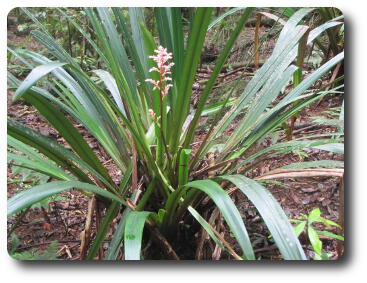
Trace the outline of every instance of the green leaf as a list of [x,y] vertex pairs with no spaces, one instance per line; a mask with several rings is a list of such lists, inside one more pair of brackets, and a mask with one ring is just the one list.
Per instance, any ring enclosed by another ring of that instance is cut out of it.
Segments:
[[283,210],[273,196],[262,186],[255,181],[252,180],[240,175],[228,175],[226,176],[221,176],[220,178],[231,182],[246,195],[255,206],[263,218],[273,237],[285,260],[305,260],[306,257],[297,237]]
[[52,63],[41,65],[33,69],[29,75],[27,77],[22,83],[14,94],[13,99],[14,100],[21,98],[24,93],[28,90],[38,81],[51,72],[55,69],[60,67],[66,64],[67,63],[53,62]]
[[321,255],[322,249],[322,243],[318,236],[317,232],[309,225],[308,228],[308,236],[309,238],[313,249],[317,255]]
[[37,171],[52,177],[63,180],[70,180],[74,178],[71,175],[66,173],[65,171],[58,167],[51,161],[44,158],[37,152],[30,147],[23,143],[17,140],[10,136],[8,136],[8,145],[12,146],[15,149],[25,154],[27,156],[21,156],[9,153],[8,154],[8,160],[15,160],[19,161],[22,165],[26,164],[29,168]]
[[340,143],[336,143],[332,144],[329,144],[312,147],[314,148],[326,151],[332,152],[338,154],[344,154],[344,144]]
[[[195,14],[192,31],[189,36],[184,60],[182,70],[181,78],[178,82],[178,90],[177,99],[173,109],[173,123],[172,127],[175,129],[182,129],[183,124],[187,116],[192,91],[192,87],[203,46],[207,27],[211,16],[212,8],[198,8]],[[176,151],[180,137],[174,131],[170,131],[169,146],[171,152]]]
[[315,208],[309,213],[308,218],[308,223],[311,224],[314,222],[319,222],[321,217],[321,212],[319,208]]
[[249,260],[254,260],[255,258],[251,243],[246,229],[240,214],[238,210],[231,199],[228,195],[218,184],[211,180],[207,179],[208,180],[201,180],[190,182],[184,186],[187,187],[192,187],[200,190],[207,194],[214,202],[222,214],[227,223],[242,249],[244,253],[244,257]]
[[126,205],[124,200],[113,194],[101,188],[94,185],[77,181],[56,181],[45,184],[42,184],[31,188],[21,192],[17,194],[8,200],[8,206],[7,215],[10,216],[40,201],[55,194],[74,188],[80,190],[84,190],[100,195],[109,199],[114,200],[122,204]]
[[8,118],[8,134],[14,138],[38,150],[63,168],[69,171],[80,180],[84,182],[88,182],[92,183],[91,179],[88,176],[83,170],[87,170],[100,179],[105,185],[110,187],[112,190],[114,189],[108,181],[101,175],[96,171],[87,163],[65,148],[63,147],[53,140],[45,136],[44,136],[28,127],[27,127],[16,121]]
[[50,123],[65,139],[68,143],[73,149],[80,157],[97,171],[106,179],[110,179],[110,182],[113,183],[108,173],[104,167],[103,167],[98,158],[79,132],[71,123],[65,116],[62,112],[46,99],[43,96],[33,95],[24,95],[25,100],[35,106],[42,116],[46,118]]
[[144,13],[143,8],[139,7],[129,7],[129,14],[131,27],[132,37],[137,53],[140,59],[146,75],[148,74],[148,63],[147,65],[148,56],[146,53],[145,47],[142,35],[142,32],[140,28],[140,24],[145,22],[144,21]]
[[117,260],[123,241],[124,234],[127,216],[128,216],[131,210],[128,206],[127,206],[122,214],[119,224],[118,224],[114,234],[111,241],[108,249],[104,259],[107,260]]
[[318,233],[317,234],[332,238],[338,239],[339,240],[344,241],[344,237],[339,235],[337,235],[333,233],[328,231],[316,230],[314,230]]
[[299,237],[302,232],[303,232],[305,227],[307,223],[306,221],[303,221],[301,222],[294,227],[294,231],[295,231],[297,237]]
[[[30,169],[41,173],[54,178],[61,180],[71,180],[74,178],[62,170],[51,163],[49,162],[39,162],[32,160],[29,159],[23,156],[15,155],[17,154],[8,153],[8,163],[18,166]],[[11,162],[16,160],[16,163]]]
[[180,157],[178,182],[179,186],[186,184],[188,180],[189,170],[189,164],[191,153],[191,149],[183,149],[181,152]]
[[127,217],[126,221],[124,237],[125,256],[125,260],[140,260],[141,247],[143,234],[144,225],[147,218],[152,212],[142,211],[131,211]]
[[210,78],[206,84],[204,91],[200,96],[198,103],[197,109],[196,109],[194,117],[191,122],[189,130],[183,146],[187,148],[193,137],[195,128],[200,117],[204,109],[205,104],[207,101],[208,97],[212,90],[219,74],[227,58],[228,57],[233,46],[240,33],[243,29],[243,27],[249,18],[254,9],[252,8],[247,8],[242,16],[238,22],[235,29],[231,34],[231,36],[225,46],[216,62],[215,68],[211,74]]
[[209,24],[207,30],[208,31],[212,28],[218,23],[222,21],[225,17],[229,16],[237,12],[238,11],[246,9],[245,7],[240,7],[242,8],[235,8],[231,9],[220,16],[218,17]]
[[125,110],[123,104],[120,93],[119,91],[115,80],[109,72],[102,70],[94,70],[93,72],[101,78],[105,85],[112,95],[114,99],[117,106],[122,113],[126,116]]
[[213,240],[221,249],[225,250],[231,254],[237,259],[242,260],[242,258],[238,258],[237,256],[233,254],[225,248],[223,244],[218,238],[213,231],[214,231],[214,228],[197,212],[193,207],[189,206],[188,209],[191,214],[199,223],[205,230],[208,234]]

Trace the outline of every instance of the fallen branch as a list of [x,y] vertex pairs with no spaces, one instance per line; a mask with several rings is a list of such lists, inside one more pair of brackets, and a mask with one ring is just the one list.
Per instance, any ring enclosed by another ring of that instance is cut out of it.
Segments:
[[344,169],[333,169],[318,168],[314,169],[280,169],[272,171],[264,175],[254,178],[256,180],[263,180],[274,179],[287,178],[310,177],[342,177],[344,173]]

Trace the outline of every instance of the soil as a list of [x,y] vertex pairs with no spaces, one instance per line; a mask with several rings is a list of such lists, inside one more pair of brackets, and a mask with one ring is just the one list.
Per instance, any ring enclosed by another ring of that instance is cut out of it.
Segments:
[[[14,230],[12,231],[18,217],[12,217],[8,219],[8,232],[13,231],[20,240],[20,245],[16,250],[20,252],[36,248],[41,251],[47,248],[52,240],[59,241],[59,259],[70,260],[75,260],[79,259],[80,234],[84,227],[87,212],[88,198],[74,189],[61,195],[68,200],[51,201],[46,209],[35,208],[28,211]],[[323,217],[339,223],[340,187],[341,178],[331,177],[297,178],[281,180],[284,186],[273,184],[266,184],[267,188],[279,202],[289,218],[298,218],[302,214],[308,214],[313,208],[320,207]],[[276,248],[265,225],[262,221],[255,207],[239,191],[234,191],[231,195],[242,215],[254,246],[256,257],[260,259],[281,259],[280,254]],[[8,91],[8,116],[34,129],[66,146],[67,145],[61,136],[36,112],[35,108],[21,101],[11,102],[12,91]],[[261,162],[252,171],[248,173],[248,177],[254,177],[293,162],[331,159],[336,160],[343,160],[343,156],[329,153],[319,150],[310,150],[307,157],[303,158],[296,154],[286,154]],[[340,96],[326,96],[320,101],[301,111],[298,124],[313,122],[311,116],[325,116],[324,111],[334,107],[340,107],[344,98]],[[121,173],[92,136],[80,125],[76,125],[116,182],[120,181]],[[14,33],[16,25],[10,25],[8,33],[8,45],[20,48],[26,47],[35,51],[43,49],[41,45],[28,36],[19,36]],[[12,174],[12,168],[8,166],[8,198],[21,190],[27,189],[30,185],[28,180],[22,181],[22,176]],[[213,254],[214,247],[210,241],[205,241],[202,248],[202,259],[234,259],[225,252]],[[335,132],[336,127],[321,126],[299,130],[295,137],[315,134]],[[331,259],[336,259],[341,255],[337,253],[338,240],[325,237],[322,240],[324,250],[332,255]],[[241,253],[238,246],[225,225],[218,223],[219,231],[230,244],[235,247],[236,252]],[[237,46],[229,59],[229,63],[236,63],[243,59],[241,46]],[[261,59],[265,60],[270,53],[275,41],[268,40],[261,54]],[[313,254],[306,237],[301,237],[301,242],[308,257],[312,258]],[[243,37],[242,43],[253,38],[254,28],[249,26]],[[198,145],[204,137],[204,131],[198,131],[195,140],[193,151],[197,150]],[[223,84],[241,75],[241,71],[234,73],[218,84]],[[266,147],[269,141],[265,140],[252,149],[254,152]],[[211,215],[214,206],[210,202],[206,204],[207,217]],[[201,90],[195,89],[193,98],[192,107],[196,103]],[[197,232],[194,236],[194,247],[200,239],[201,232]],[[104,245],[105,250],[113,233],[112,228]],[[235,120],[226,134],[230,134],[236,126],[237,120]],[[199,72],[197,79],[198,86],[202,76],[210,75]],[[204,62],[202,69],[211,70],[211,65]],[[243,71],[252,74],[255,70],[249,67]],[[251,76],[244,74],[243,78],[248,81]],[[262,27],[262,31],[267,31],[269,27]],[[190,253],[185,257],[189,258],[194,256]],[[229,72],[222,72],[223,77]],[[207,119],[202,119],[204,126]],[[280,139],[286,140],[284,134]],[[337,234],[336,230],[328,230]]]

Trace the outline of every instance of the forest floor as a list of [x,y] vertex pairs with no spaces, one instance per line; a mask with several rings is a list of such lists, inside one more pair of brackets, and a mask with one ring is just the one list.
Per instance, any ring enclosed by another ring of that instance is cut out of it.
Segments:
[[[8,219],[8,231],[16,234],[20,241],[17,252],[29,251],[33,249],[45,250],[53,240],[58,240],[58,259],[75,260],[79,259],[80,233],[83,229],[87,210],[88,198],[74,189],[69,192],[62,193],[63,199],[50,201],[46,207],[30,209],[13,230],[17,218],[13,217]],[[307,214],[314,208],[320,208],[323,217],[336,222],[340,221],[339,216],[340,197],[339,193],[341,180],[336,177],[310,177],[278,180],[284,185],[274,184],[266,184],[267,188],[279,202],[289,218],[297,218],[302,214]],[[256,209],[241,193],[234,191],[231,195],[240,211],[252,241],[257,258],[266,259],[281,259],[280,254],[269,235],[267,228],[261,219]],[[343,100],[342,96],[326,96],[321,100],[302,110],[296,123],[293,138],[337,131],[336,127],[318,124],[311,117],[320,116],[328,117],[325,111],[335,107],[340,107]],[[22,101],[13,102],[11,98],[13,92],[9,91],[7,103],[8,109],[8,116],[67,146],[62,137],[36,112],[35,108]],[[289,153],[266,160],[256,165],[252,171],[248,173],[248,177],[254,177],[293,162],[321,160],[343,160],[343,156],[315,149],[307,149],[307,157],[296,153]],[[21,172],[14,172],[12,167],[8,167],[8,198],[17,192],[26,189],[39,181],[37,175],[28,175]],[[79,125],[75,125],[106,167],[117,184],[120,180],[121,173],[95,139],[83,128]],[[15,48],[21,48],[26,47],[32,50],[39,50],[43,47],[31,38],[23,35],[19,36],[14,33],[14,26],[11,26],[8,33],[8,45]],[[225,70],[221,75],[224,79],[217,84],[223,84],[244,75],[244,79],[248,80],[255,71],[251,63],[246,68],[242,67],[238,72]],[[201,66],[195,86],[199,86],[194,91],[192,106],[200,95],[200,82],[210,74],[210,66],[204,62]],[[201,258],[206,259],[230,259],[225,253],[213,255],[211,242],[207,241],[202,245]],[[338,240],[326,237],[322,237],[323,247],[326,252],[332,254],[331,258],[336,260],[339,256],[337,252]],[[307,237],[301,236],[301,242],[308,257],[313,256]],[[224,238],[235,246],[236,251],[240,253],[240,249],[235,243],[227,229],[223,225]],[[274,43],[269,40],[262,54],[264,60],[270,54]],[[251,150],[257,151],[269,145],[270,141],[266,139]],[[204,131],[198,131],[194,145],[199,143],[203,139]],[[247,38],[253,38],[254,28],[247,28],[248,32],[244,37],[243,42]],[[229,61],[235,63],[243,59],[233,53]],[[109,233],[103,248],[107,248],[113,232],[113,227]],[[237,124],[235,120],[226,134],[230,134]],[[281,140],[287,140],[283,133],[277,138]],[[338,233],[335,229],[330,232]],[[261,27],[266,31],[267,27]],[[205,119],[201,122],[205,125]]]

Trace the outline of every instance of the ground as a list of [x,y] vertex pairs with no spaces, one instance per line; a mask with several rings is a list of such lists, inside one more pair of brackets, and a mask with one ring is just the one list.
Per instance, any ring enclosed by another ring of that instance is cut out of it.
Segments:
[[[79,258],[79,234],[84,228],[88,199],[78,191],[72,191],[63,194],[64,200],[51,201],[45,209],[36,208],[29,210],[16,226],[17,217],[8,218],[8,232],[14,232],[20,240],[20,245],[16,251],[20,252],[36,248],[42,250],[46,249],[53,240],[57,240],[59,244],[58,259],[75,260]],[[341,180],[336,177],[321,177],[317,178],[282,179],[283,186],[272,184],[265,185],[280,203],[289,218],[297,218],[302,213],[307,214],[315,207],[320,208],[323,217],[336,222],[340,221],[339,209],[340,201],[339,193]],[[255,207],[240,192],[234,191],[231,195],[240,210],[254,246],[256,257],[263,259],[279,259],[280,255],[271,238]],[[341,105],[343,97],[339,96],[327,96],[302,111],[297,122],[294,137],[319,133],[328,133],[337,131],[336,127],[321,125],[312,125],[312,116],[325,116],[324,111]],[[22,101],[13,102],[11,98],[12,91],[8,91],[8,116],[20,122],[65,145],[65,142],[33,108]],[[335,160],[343,160],[343,156],[310,149],[307,157],[301,157],[297,154],[287,154],[261,162],[247,176],[252,178],[292,162],[330,159]],[[83,136],[96,153],[116,182],[120,181],[120,172],[95,140],[81,126],[79,128]],[[29,36],[15,34],[16,25],[9,25],[8,44],[12,47],[26,47],[33,50],[38,50],[42,47]],[[21,176],[13,174],[12,168],[8,167],[8,198],[18,191],[30,187],[29,180],[22,181]],[[246,68],[242,66],[238,71],[227,69],[222,72],[223,81],[217,83],[222,84],[230,81],[239,76],[243,76],[244,80],[248,80],[255,71],[250,63]],[[230,258],[226,253],[212,254],[213,247],[207,240],[202,244],[201,259],[225,259]],[[336,259],[340,256],[337,252],[338,241],[330,238],[322,238],[324,251],[332,254],[332,259]],[[210,73],[210,65],[203,62],[200,67],[196,82],[200,86]],[[227,241],[235,246],[235,251],[240,252],[239,248],[224,225],[218,226]],[[235,64],[242,60],[241,46],[236,47],[229,60],[230,64]],[[270,53],[275,41],[268,40],[262,54],[261,60],[265,59]],[[308,257],[312,257],[312,253],[306,238],[301,236],[301,241]],[[246,41],[246,38],[253,38],[254,28],[249,26],[241,41]],[[198,131],[193,148],[194,152],[199,143],[203,138],[203,134]],[[198,87],[194,92],[192,104],[194,106],[202,90]],[[253,151],[266,147],[268,141],[264,139]],[[111,230],[103,248],[107,247],[113,231]],[[236,126],[235,120],[227,133],[228,135]],[[201,235],[199,231],[195,236],[198,240],[195,245],[199,242]],[[212,211],[210,202],[207,202],[207,211]],[[261,27],[262,31],[267,31],[268,27]],[[283,135],[279,138],[285,140]],[[201,122],[205,125],[205,119]]]

